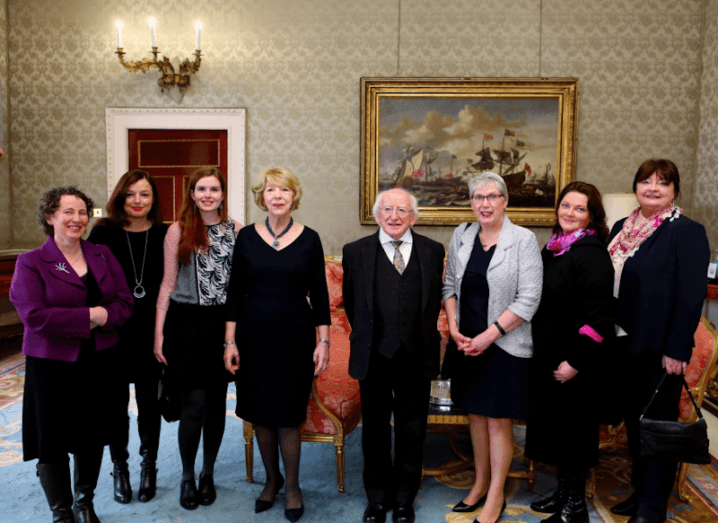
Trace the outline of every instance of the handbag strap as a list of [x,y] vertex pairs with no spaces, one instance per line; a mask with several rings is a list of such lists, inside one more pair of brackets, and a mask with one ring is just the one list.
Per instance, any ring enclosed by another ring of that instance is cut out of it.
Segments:
[[[696,411],[699,419],[703,419],[701,411],[697,404],[685,379],[685,375],[681,374],[681,378],[683,386],[686,389]],[[666,371],[659,382],[651,398],[641,414],[639,420],[642,420],[647,411],[655,398],[658,391],[668,374],[668,371]]]

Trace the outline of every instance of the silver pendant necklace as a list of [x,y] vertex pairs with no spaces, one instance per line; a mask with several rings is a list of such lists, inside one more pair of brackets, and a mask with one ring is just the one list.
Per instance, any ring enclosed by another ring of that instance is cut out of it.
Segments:
[[142,285],[143,278],[147,251],[147,247],[149,232],[149,228],[146,232],[145,245],[143,256],[141,271],[139,281],[138,280],[131,244],[130,245],[129,233],[125,231],[132,263],[133,272],[136,285],[133,291],[133,296],[138,299],[143,298],[146,294],[144,287]]
[[280,245],[279,238],[286,234],[291,228],[293,224],[293,218],[290,217],[289,223],[283,231],[277,235],[275,235],[271,227],[270,228],[268,217],[265,220],[265,224],[266,228],[270,234],[274,237],[274,241],[272,243],[273,247],[278,250]]

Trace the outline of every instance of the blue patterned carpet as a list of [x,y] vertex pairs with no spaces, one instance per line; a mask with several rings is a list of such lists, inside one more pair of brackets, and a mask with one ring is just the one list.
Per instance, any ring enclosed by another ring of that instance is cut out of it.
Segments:
[[[231,385],[227,407],[228,417],[226,430],[215,473],[219,499],[211,506],[188,512],[178,505],[181,468],[177,447],[177,423],[164,423],[158,463],[158,495],[149,503],[136,502],[140,463],[135,404],[131,401],[130,470],[135,499],[128,506],[113,502],[110,456],[106,450],[95,500],[96,511],[103,523],[125,523],[284,522],[284,497],[281,493],[274,508],[256,516],[253,511],[254,500],[263,488],[264,472],[258,452],[255,448],[254,484],[246,483],[242,424],[233,414],[236,398]],[[0,362],[0,483],[2,487],[0,498],[0,522],[48,523],[52,518],[35,473],[35,462],[23,462],[21,443],[21,396],[24,368],[22,357]],[[307,523],[340,522],[360,522],[366,502],[361,481],[362,459],[360,444],[361,425],[346,439],[346,494],[337,492],[334,446],[326,443],[304,443],[302,447],[301,481],[306,511],[301,521]],[[415,504],[418,522],[438,522],[469,523],[477,514],[465,515],[452,513],[450,508],[466,494],[465,487],[472,482],[472,473],[462,473],[452,476],[425,479]],[[602,461],[598,474],[599,493],[590,506],[592,523],[624,523],[628,518],[612,517],[606,508],[627,495],[627,461],[623,455],[607,455]],[[687,523],[704,523],[718,520],[718,511],[699,492],[716,500],[716,470],[697,467],[690,474],[696,476],[694,501],[689,505],[681,504],[674,495],[670,509],[671,520]],[[550,491],[556,483],[550,471],[539,469],[539,477],[533,493],[528,492],[525,481],[509,480],[506,492],[509,505],[500,521],[511,522],[537,523],[546,516],[530,511],[528,504]],[[426,446],[426,464],[432,466],[455,459],[448,446],[447,435],[429,435]],[[516,442],[522,445],[523,429],[517,427]],[[517,460],[514,467],[522,467],[521,461]],[[197,470],[201,463],[201,447]]]

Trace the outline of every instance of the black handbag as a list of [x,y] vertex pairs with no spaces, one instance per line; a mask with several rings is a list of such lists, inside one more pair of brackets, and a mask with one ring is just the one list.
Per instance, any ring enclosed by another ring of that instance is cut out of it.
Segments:
[[710,464],[709,443],[707,432],[707,424],[691,393],[684,376],[680,376],[699,417],[694,423],[684,423],[677,421],[668,421],[645,418],[646,413],[668,373],[666,372],[639,418],[640,457],[665,461],[701,464]]
[[159,409],[163,418],[169,423],[177,421],[181,418],[182,404],[181,393],[171,386],[171,380],[168,379],[167,369],[165,369],[162,378],[159,383],[158,392]]

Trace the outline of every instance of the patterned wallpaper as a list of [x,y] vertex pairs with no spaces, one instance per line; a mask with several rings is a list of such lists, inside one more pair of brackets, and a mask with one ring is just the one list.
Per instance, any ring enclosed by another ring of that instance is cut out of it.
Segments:
[[711,245],[714,250],[712,256],[715,256],[715,251],[718,247],[718,150],[716,146],[718,142],[718,0],[708,0],[706,4],[703,43],[699,137],[698,141],[694,214],[706,227]]
[[10,225],[10,198],[11,192],[10,173],[8,155],[8,124],[9,120],[8,113],[9,108],[7,90],[8,92],[7,41],[7,0],[0,0],[0,81],[2,92],[2,99],[1,99],[3,119],[2,123],[4,134],[6,155],[0,161],[0,224],[4,224],[0,228],[0,250],[10,248],[12,236]]
[[[8,3],[10,80],[9,99],[12,106],[12,203],[0,199],[0,217],[12,217],[14,247],[34,247],[44,240],[34,220],[36,201],[42,190],[61,183],[76,183],[104,206],[106,172],[104,111],[106,107],[177,107],[156,85],[157,72],[131,74],[122,68],[113,54],[116,43],[114,21],[122,19],[126,58],[135,60],[150,54],[148,16],[156,16],[158,48],[174,60],[191,55],[194,47],[194,20],[203,20],[203,64],[182,102],[182,107],[243,107],[247,109],[247,185],[265,167],[282,164],[299,176],[305,195],[295,218],[320,232],[326,253],[340,254],[343,243],[375,231],[359,224],[359,79],[363,76],[578,76],[581,80],[579,118],[578,178],[597,184],[602,191],[626,191],[640,161],[653,155],[676,160],[685,178],[682,204],[691,212],[695,175],[700,68],[701,0],[446,0],[440,4],[428,0],[180,0],[168,4],[132,0],[109,6],[93,0],[4,0]],[[422,227],[418,230],[448,245],[453,228]],[[262,219],[262,213],[248,200],[248,223]],[[548,239],[547,229],[536,230],[542,243]]]

